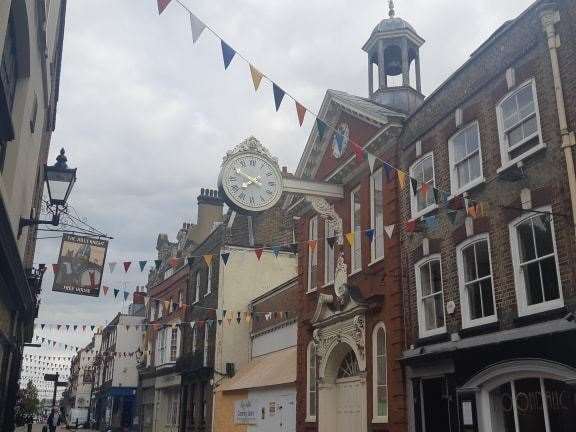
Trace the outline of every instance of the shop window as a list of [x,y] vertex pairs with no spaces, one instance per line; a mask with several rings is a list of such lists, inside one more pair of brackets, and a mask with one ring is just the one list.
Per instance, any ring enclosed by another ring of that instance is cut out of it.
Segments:
[[[410,167],[410,177],[416,180],[418,185],[416,195],[410,187],[411,209],[412,217],[416,218],[421,216],[427,212],[436,208],[435,199],[433,189],[435,185],[434,160],[432,152],[421,158]],[[423,184],[427,184],[428,189],[425,193],[421,191]]]
[[535,80],[530,80],[519,87],[505,97],[497,106],[497,114],[502,162],[503,167],[511,165],[535,152],[544,146],[542,139],[540,125],[540,121],[538,109]]
[[457,259],[463,327],[467,327],[496,321],[496,314],[491,265],[489,238],[487,234],[482,234],[466,241],[457,247]]
[[371,214],[371,229],[375,230],[371,246],[371,261],[374,262],[384,258],[384,241],[383,204],[383,172],[382,168],[378,168],[370,177],[370,192]]
[[388,396],[387,373],[387,358],[386,335],[386,331],[384,323],[379,323],[374,328],[372,337],[373,361],[373,422],[388,422]]
[[444,305],[440,255],[433,255],[422,260],[416,264],[416,278],[420,337],[426,337],[445,332]]
[[[317,290],[317,246],[313,248],[309,247],[308,248],[308,292],[311,292]],[[318,240],[318,219],[316,215],[309,220],[308,233],[308,240]]]
[[519,315],[525,315],[564,306],[560,279],[556,246],[551,206],[538,209],[533,213],[528,212],[510,224],[510,235]]
[[308,346],[307,353],[307,412],[306,421],[315,421],[316,417],[316,390],[317,386],[316,377],[316,348],[313,342],[310,342]]
[[476,121],[453,136],[449,141],[450,174],[452,195],[459,194],[483,181],[482,174],[482,162],[480,141],[479,126]]

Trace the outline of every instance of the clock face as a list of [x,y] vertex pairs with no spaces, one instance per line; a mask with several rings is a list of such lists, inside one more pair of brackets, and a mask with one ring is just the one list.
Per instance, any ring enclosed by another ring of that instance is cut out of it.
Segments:
[[230,205],[241,210],[256,212],[268,209],[275,205],[281,197],[282,191],[282,177],[277,165],[260,154],[248,153],[240,153],[225,161],[220,174],[220,187]]
[[340,158],[345,152],[347,148],[349,140],[349,126],[345,123],[341,123],[334,134],[332,140],[332,148],[333,154],[335,158]]

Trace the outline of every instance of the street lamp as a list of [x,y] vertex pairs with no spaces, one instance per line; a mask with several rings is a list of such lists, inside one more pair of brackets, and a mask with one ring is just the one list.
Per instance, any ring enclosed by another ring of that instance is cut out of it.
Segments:
[[60,212],[61,208],[65,208],[69,195],[76,180],[76,168],[72,169],[67,167],[67,160],[63,147],[56,159],[56,163],[51,166],[44,166],[44,180],[47,186],[50,208],[54,207],[52,218],[51,220],[43,220],[33,217],[32,210],[29,218],[21,218],[19,224],[18,237],[20,237],[23,227],[34,225],[49,225],[58,226],[60,219]]

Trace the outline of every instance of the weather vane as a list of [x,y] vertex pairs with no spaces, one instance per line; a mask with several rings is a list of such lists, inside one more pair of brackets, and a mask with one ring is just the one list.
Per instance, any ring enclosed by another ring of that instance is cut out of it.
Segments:
[[389,17],[392,18],[395,16],[394,5],[394,4],[393,0],[389,0]]

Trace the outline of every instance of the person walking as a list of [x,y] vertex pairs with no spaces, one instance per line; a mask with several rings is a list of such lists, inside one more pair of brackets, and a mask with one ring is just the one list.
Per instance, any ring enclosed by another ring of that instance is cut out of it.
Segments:
[[56,432],[56,429],[59,423],[59,415],[56,409],[53,408],[47,420],[47,424],[48,426],[49,432]]

